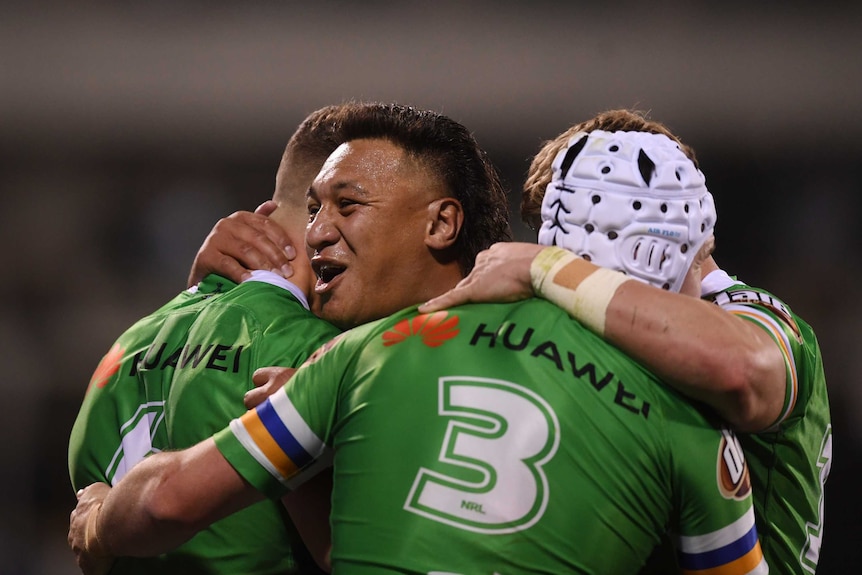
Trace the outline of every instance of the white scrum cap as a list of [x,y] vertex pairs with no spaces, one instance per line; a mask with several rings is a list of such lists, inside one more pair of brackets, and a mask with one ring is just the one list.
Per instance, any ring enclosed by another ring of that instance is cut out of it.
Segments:
[[623,272],[632,277],[660,288],[678,292],[695,255],[713,231],[717,217],[713,198],[706,187],[704,175],[670,137],[646,132],[594,132],[576,134],[554,160],[552,179],[546,190],[541,209],[542,225],[538,234],[539,244],[563,247],[603,267]]

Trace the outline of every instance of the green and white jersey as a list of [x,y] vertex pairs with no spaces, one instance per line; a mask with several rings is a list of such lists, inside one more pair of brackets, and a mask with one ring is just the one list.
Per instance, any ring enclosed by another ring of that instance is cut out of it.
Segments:
[[831,417],[821,352],[813,329],[775,296],[764,290],[743,284],[718,271],[704,278],[703,287],[707,298],[729,312],[754,323],[768,332],[782,350],[787,370],[787,382],[784,407],[779,418],[769,430],[755,434],[739,434],[751,472],[759,533],[764,554],[773,570],[782,573],[814,573],[818,562],[823,533],[823,506],[824,486],[831,468],[832,454]]
[[72,485],[76,490],[95,482],[105,482],[113,485],[122,478],[131,466],[153,451],[150,439],[150,430],[163,427],[163,397],[156,400],[154,405],[148,405],[145,388],[139,374],[138,366],[160,333],[173,327],[187,330],[195,318],[199,304],[235,287],[234,282],[211,274],[196,286],[181,293],[159,309],[135,323],[119,337],[99,363],[92,377],[70,437],[69,466]]
[[[312,351],[338,333],[337,329],[311,314],[301,290],[271,272],[254,272],[253,279],[237,286],[222,278],[208,275],[197,290],[184,293],[137,323],[119,338],[97,368],[72,431],[69,453],[70,472],[75,490],[98,480],[115,484],[136,464],[152,452],[189,447],[208,437],[246,411],[242,396],[253,387],[252,374],[256,368],[272,365],[298,367]],[[295,567],[290,543],[298,538],[280,502],[264,501],[215,524],[174,551],[153,559],[121,558],[111,573],[285,574]]]
[[314,460],[334,455],[334,488],[332,500],[333,572],[344,574],[401,573],[480,575],[534,573],[636,573],[666,530],[673,531],[685,572],[717,574],[767,573],[757,538],[747,469],[737,438],[638,365],[545,301],[534,299],[516,303],[468,305],[427,315],[410,308],[383,320],[357,328],[319,350],[282,390],[214,436],[221,452],[253,486],[275,498],[304,478]]

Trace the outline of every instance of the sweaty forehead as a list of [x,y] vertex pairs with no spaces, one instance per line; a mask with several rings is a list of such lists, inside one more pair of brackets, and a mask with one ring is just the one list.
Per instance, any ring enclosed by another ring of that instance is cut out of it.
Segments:
[[407,156],[404,150],[387,140],[379,139],[362,139],[343,143],[332,153],[321,168],[318,179],[330,179],[339,175],[344,174],[356,177],[373,178],[379,178],[385,175],[389,175],[402,169],[407,160]]
[[417,183],[423,181],[423,188],[428,186],[427,178],[434,177],[427,168],[396,144],[384,139],[360,139],[341,144],[327,159],[309,190],[309,195],[318,195],[328,190],[352,188],[370,193],[375,190],[386,190],[396,185],[396,181]]

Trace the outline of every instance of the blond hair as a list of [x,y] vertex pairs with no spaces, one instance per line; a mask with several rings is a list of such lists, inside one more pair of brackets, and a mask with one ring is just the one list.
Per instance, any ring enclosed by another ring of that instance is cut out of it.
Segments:
[[553,176],[552,164],[559,152],[567,146],[571,137],[578,133],[589,133],[596,130],[612,132],[619,131],[635,131],[662,134],[677,142],[684,154],[698,166],[694,150],[684,143],[663,124],[646,119],[644,112],[625,109],[617,109],[603,112],[590,119],[573,126],[552,140],[546,141],[531,162],[523,189],[521,207],[521,219],[532,228],[537,229],[541,224],[541,208],[546,189]]

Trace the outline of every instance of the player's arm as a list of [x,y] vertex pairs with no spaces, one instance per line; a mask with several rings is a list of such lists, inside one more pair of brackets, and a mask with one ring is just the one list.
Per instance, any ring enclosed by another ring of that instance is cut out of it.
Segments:
[[124,351],[124,347],[128,347],[120,337],[102,358],[91,377],[80,408],[69,437],[68,454],[68,466],[72,486],[76,490],[96,482],[111,482],[113,478],[108,469],[122,443],[120,413],[117,403],[117,383],[134,359],[134,355]]
[[115,451],[122,439],[118,431],[119,426],[107,419],[107,416],[98,414],[91,416],[92,412],[98,412],[102,404],[112,403],[112,399],[101,393],[98,397],[86,397],[72,428],[70,435],[68,449],[68,467],[70,479],[74,489],[79,489],[94,482],[107,482],[111,479],[105,473],[113,453],[107,452],[106,446]]
[[[282,497],[282,501],[308,550],[320,568],[328,572],[331,568],[329,557],[331,546],[331,533],[329,519],[331,509],[332,469],[329,467]],[[279,367],[258,368],[254,373],[253,380],[256,387],[245,394],[244,400],[245,406],[249,409],[255,408],[284,386],[296,372],[295,368]]]
[[712,426],[697,411],[677,402],[676,407],[665,403],[665,410],[660,415],[666,431],[666,442],[671,453],[669,473],[673,489],[676,512],[672,516],[670,527],[671,539],[676,548],[678,565],[683,573],[708,573],[718,575],[763,575],[769,571],[760,546],[754,511],[751,481],[743,451],[735,434],[729,428]]
[[332,467],[316,475],[297,489],[285,495],[282,501],[307,548],[319,567],[327,572],[331,570],[330,556],[331,544],[330,516],[332,491],[333,486]]
[[536,293],[566,310],[569,314],[646,366],[668,383],[687,395],[710,405],[734,428],[741,431],[759,431],[774,423],[779,417],[784,402],[787,372],[784,358],[777,344],[764,329],[697,298],[669,292],[629,278],[621,273],[601,268],[562,249],[523,243],[502,243],[479,254],[474,271],[450,292],[429,302],[419,310],[427,312],[469,301],[505,301]]
[[189,287],[198,283],[209,273],[216,273],[239,284],[252,270],[272,270],[288,279],[292,274],[290,263],[296,252],[283,228],[268,217],[277,206],[273,200],[262,203],[254,212],[239,211],[219,220],[205,240],[194,260],[188,280]]
[[142,461],[111,490],[101,483],[91,486],[79,494],[79,505],[70,517],[69,543],[81,564],[95,557],[138,556],[154,555],[173,549],[213,522],[262,499],[263,495],[245,481],[218,450],[213,439],[208,439],[187,450],[156,454]]

